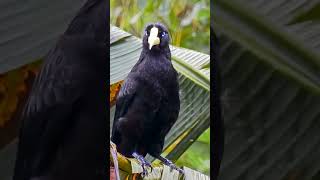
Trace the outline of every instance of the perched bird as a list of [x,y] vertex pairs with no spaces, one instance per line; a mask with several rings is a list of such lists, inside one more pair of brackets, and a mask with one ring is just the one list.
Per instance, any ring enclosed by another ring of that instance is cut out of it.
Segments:
[[169,47],[170,38],[167,28],[163,25],[159,23],[146,25],[142,42],[142,51],[139,59],[130,72],[124,82],[120,90],[116,103],[116,108],[112,130],[112,135],[111,139],[117,146],[119,152],[128,157],[134,157],[140,161],[144,170],[144,175],[146,172],[145,167],[152,166],[143,158],[148,154],[160,160],[165,164],[180,171],[172,162],[165,158],[160,156],[164,145],[164,140],[166,135],[177,120],[180,108],[178,76],[171,62],[171,53]]
[[35,80],[23,111],[20,116],[22,121],[19,138],[18,149],[13,180],[84,180],[106,179],[107,167],[106,163],[107,155],[107,139],[108,128],[106,99],[108,90],[107,80],[107,36],[108,32],[107,19],[107,0],[88,0],[80,10],[65,32],[59,39],[55,46],[46,56],[41,69]]

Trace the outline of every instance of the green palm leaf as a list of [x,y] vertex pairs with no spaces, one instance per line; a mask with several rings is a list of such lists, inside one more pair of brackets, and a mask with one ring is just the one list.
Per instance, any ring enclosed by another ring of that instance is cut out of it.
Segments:
[[[305,16],[319,6],[319,2],[313,0],[289,1],[278,0],[264,1],[234,0],[216,0],[213,6],[214,22],[213,26],[217,31],[221,41],[223,88],[223,99],[226,106],[224,115],[226,124],[226,144],[220,179],[224,180],[257,179],[286,179],[295,174],[295,179],[310,179],[318,173],[320,169],[319,159],[320,139],[318,133],[320,125],[320,50],[320,39],[319,22],[313,21]],[[316,18],[313,14],[312,19]]]
[[[320,55],[312,48],[312,44],[305,43],[303,34],[295,34],[290,27],[284,27],[264,17],[254,13],[246,13],[248,12],[253,12],[248,8],[236,1],[217,1],[215,21],[217,29],[226,33],[233,39],[241,43],[245,47],[250,49],[255,54],[259,56],[263,60],[279,70],[310,89],[320,94],[320,72],[318,71],[320,67]],[[303,26],[303,28],[307,28],[309,26]]]
[[[196,138],[209,127],[209,121],[210,111],[209,113],[210,97],[209,95],[210,87],[209,69],[202,69],[203,65],[208,64],[210,60],[210,56],[205,54],[190,50],[171,46],[172,58],[173,64],[179,73],[180,90],[181,108],[179,118],[167,136],[165,142],[165,148],[167,148],[174,143],[176,146],[172,149],[167,150],[166,154],[171,155],[170,157],[175,160],[191,145],[190,139],[194,139]],[[115,40],[111,42],[110,52],[111,80],[111,84],[117,83],[125,78],[133,66],[139,58],[141,50],[141,40],[131,35],[127,36],[127,34],[118,28],[114,27],[111,27],[111,31],[110,38]],[[112,107],[110,116],[111,128],[114,114],[114,107]],[[188,134],[184,139],[177,139],[184,134]],[[201,128],[193,128],[198,126],[202,124]],[[179,151],[171,151],[174,150],[179,149]]]

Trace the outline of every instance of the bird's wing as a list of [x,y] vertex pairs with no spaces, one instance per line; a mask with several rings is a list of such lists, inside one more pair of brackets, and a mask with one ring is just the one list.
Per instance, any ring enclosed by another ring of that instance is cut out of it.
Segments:
[[111,140],[113,142],[118,145],[119,145],[120,141],[120,130],[118,126],[119,126],[119,119],[125,115],[132,104],[136,95],[137,91],[137,83],[139,82],[136,82],[132,79],[130,79],[130,73],[127,78],[123,84],[119,92],[116,102],[116,106],[114,118],[112,127]]
[[72,123],[69,119],[73,110],[73,106],[77,101],[85,92],[90,86],[90,82],[94,82],[94,78],[98,70],[92,70],[97,59],[106,58],[105,46],[96,44],[92,38],[88,37],[79,38],[73,37],[65,37],[60,40],[55,48],[50,51],[45,60],[42,68],[39,74],[35,80],[27,102],[21,115],[22,123],[19,140],[18,151],[15,172],[15,179],[19,179],[21,175],[25,176],[26,173],[30,173],[31,168],[38,168],[33,166],[39,166],[45,161],[47,157],[52,157],[67,128]]
[[119,118],[123,116],[125,114],[133,100],[134,96],[135,96],[139,81],[135,81],[129,77],[132,74],[134,74],[138,67],[140,63],[144,60],[144,56],[141,54],[138,61],[137,62],[131,70],[128,76],[125,80],[121,87],[116,100],[116,106],[113,124],[112,131],[112,137],[114,137],[115,128]]
[[[155,115],[159,106],[161,97],[162,96],[158,94],[163,90],[159,87],[156,91],[152,86],[152,82],[147,82],[144,77],[141,76],[140,72],[136,71],[143,58],[142,56],[137,63],[133,68],[129,74],[121,88],[117,98],[113,125],[112,136],[114,136],[115,128],[118,122],[121,117],[125,116],[128,111],[139,108],[145,108],[145,111],[149,112],[149,116]],[[147,106],[141,107],[145,101],[151,100],[152,98],[152,106]]]
[[[113,123],[116,124],[118,119],[124,115],[128,109],[132,102],[136,93],[136,88],[137,84],[135,84],[131,79],[127,79],[123,84],[118,95],[116,103],[116,109]],[[115,127],[113,124],[113,128]]]

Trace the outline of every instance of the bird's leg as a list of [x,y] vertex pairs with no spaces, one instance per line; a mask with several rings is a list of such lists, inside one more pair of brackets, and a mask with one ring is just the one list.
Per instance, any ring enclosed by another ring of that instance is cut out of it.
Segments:
[[178,171],[183,174],[184,174],[184,171],[180,168],[178,167],[168,159],[163,157],[159,155],[158,157],[157,155],[157,159],[158,159],[162,162],[164,162],[162,163],[170,167],[172,169],[170,170],[174,169]]
[[153,169],[150,163],[146,161],[144,157],[143,156],[138,154],[135,152],[133,152],[132,156],[136,159],[138,160],[141,165],[143,169],[142,176],[143,176],[147,175],[148,171],[147,173],[146,167],[152,168],[151,169],[151,173]]

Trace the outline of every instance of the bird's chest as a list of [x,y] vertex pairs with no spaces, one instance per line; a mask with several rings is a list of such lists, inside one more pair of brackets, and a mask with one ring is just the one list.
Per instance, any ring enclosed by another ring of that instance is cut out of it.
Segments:
[[145,62],[145,63],[141,72],[146,79],[148,79],[152,80],[156,83],[162,84],[165,85],[171,82],[175,79],[175,71],[172,66],[170,62],[160,61],[155,61],[155,60],[153,61]]

